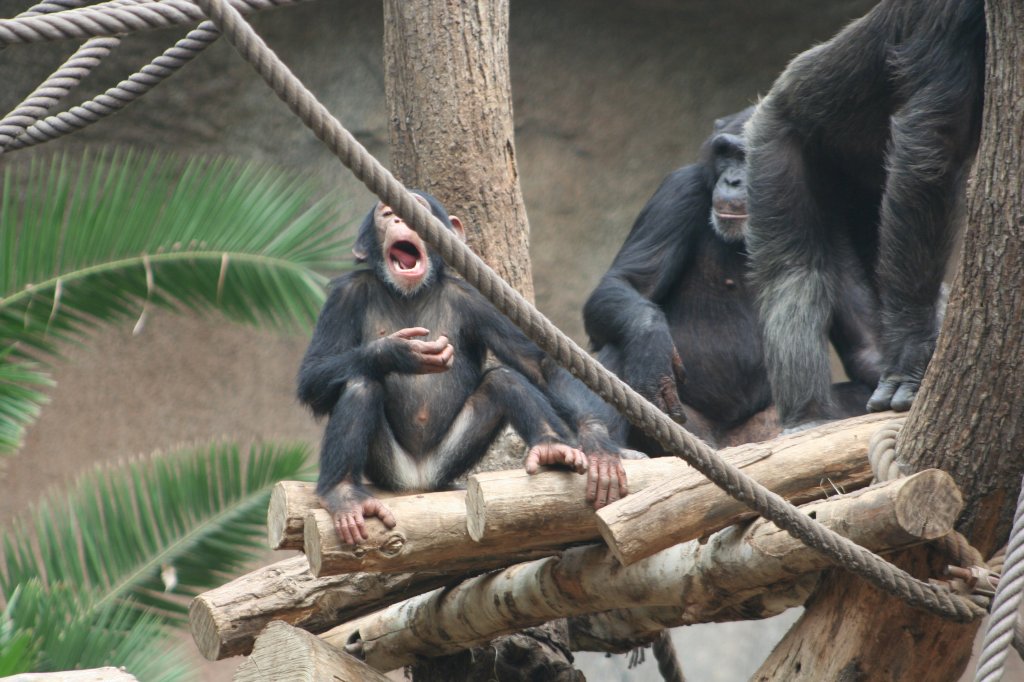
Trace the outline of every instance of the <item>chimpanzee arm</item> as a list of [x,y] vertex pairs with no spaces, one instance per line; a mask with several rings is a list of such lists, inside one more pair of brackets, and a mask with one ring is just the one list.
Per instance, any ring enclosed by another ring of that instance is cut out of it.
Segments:
[[682,380],[682,368],[661,304],[676,287],[679,279],[692,264],[694,241],[708,226],[711,207],[711,192],[706,164],[692,164],[670,174],[644,207],[611,266],[585,304],[583,312],[586,331],[595,351],[611,345],[621,351],[623,379],[660,408],[678,418],[683,413],[676,394],[676,380]]
[[559,417],[572,427],[577,436],[580,449],[588,456],[588,485],[587,498],[598,508],[623,496],[628,492],[626,478],[620,459],[620,449],[608,433],[608,425],[616,415],[614,410],[583,384],[547,356],[515,326],[488,303],[476,292],[463,285],[465,304],[462,308],[472,323],[471,328],[476,339],[490,350],[503,363],[525,376],[540,389]]
[[301,402],[310,406],[317,417],[330,414],[344,386],[355,378],[378,380],[389,372],[412,373],[445,372],[451,365],[454,349],[443,336],[433,341],[418,341],[414,337],[427,335],[428,330],[419,328],[406,329],[364,343],[364,328],[371,297],[385,295],[382,285],[368,271],[360,271],[341,277],[333,283],[328,299],[322,310],[298,375],[298,396]]

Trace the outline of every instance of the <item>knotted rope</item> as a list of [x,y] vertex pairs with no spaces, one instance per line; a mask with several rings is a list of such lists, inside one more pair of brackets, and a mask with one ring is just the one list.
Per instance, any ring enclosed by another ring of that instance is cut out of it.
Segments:
[[984,610],[967,600],[920,581],[845,538],[820,526],[774,493],[765,489],[678,425],[607,370],[558,329],[469,250],[403,187],[322,105],[263,42],[234,7],[224,0],[195,0],[202,9],[277,94],[372,192],[404,218],[447,262],[550,355],[626,416],[630,422],[656,437],[667,448],[683,458],[729,494],[834,561],[911,604],[963,623],[984,615]]

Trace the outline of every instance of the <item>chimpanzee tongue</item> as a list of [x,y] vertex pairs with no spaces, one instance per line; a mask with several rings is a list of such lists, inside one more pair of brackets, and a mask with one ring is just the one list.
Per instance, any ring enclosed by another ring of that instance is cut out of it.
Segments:
[[416,264],[417,260],[416,256],[399,248],[393,248],[391,251],[391,256],[400,263],[401,266],[406,269],[412,269]]

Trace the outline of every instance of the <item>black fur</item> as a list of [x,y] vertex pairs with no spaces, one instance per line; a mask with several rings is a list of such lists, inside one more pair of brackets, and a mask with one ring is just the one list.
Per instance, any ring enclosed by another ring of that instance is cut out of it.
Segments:
[[[771,405],[771,394],[764,363],[753,287],[747,281],[748,259],[742,229],[719,219],[713,208],[746,213],[746,176],[744,140],[739,134],[753,108],[716,121],[715,133],[703,144],[700,161],[670,173],[641,211],[616,258],[584,306],[584,325],[599,359],[648,399],[686,424],[688,429],[713,444],[759,439],[739,432],[747,421]],[[849,415],[848,392],[862,395],[861,406],[869,389],[847,386],[834,416]],[[657,447],[634,432],[626,438],[632,446],[651,451]],[[852,352],[857,329],[851,324],[840,340],[846,342],[841,352]],[[853,295],[843,300],[850,310],[859,311],[865,302]],[[623,438],[626,425],[619,421],[616,434]]]
[[[826,338],[831,325],[837,345],[846,344],[846,370],[853,378],[868,382],[881,370],[881,377],[868,409],[908,409],[934,349],[941,282],[961,216],[965,183],[979,137],[983,87],[985,26],[982,0],[885,0],[830,40],[796,57],[774,84],[747,126],[750,208],[748,242],[752,263],[752,282],[759,293],[767,366],[780,416],[787,426],[819,418],[830,408]],[[874,361],[856,340],[862,336],[879,336],[882,356]],[[850,315],[843,302],[853,292],[871,315]]]
[[[384,258],[372,212],[360,229],[354,252],[371,267],[346,274],[334,281],[298,375],[298,397],[318,416],[329,416],[322,444],[318,494],[324,496],[345,479],[358,488],[364,476],[384,489],[441,489],[478,462],[502,427],[509,422],[528,444],[574,441],[574,429],[588,421],[594,395],[560,369],[472,287],[447,273],[443,261],[431,250],[427,283],[411,293],[393,284],[381,265]],[[430,374],[415,373],[418,363],[403,341],[385,337],[403,328],[426,327],[432,339],[445,334],[456,351],[449,370]],[[434,198],[425,194],[434,215],[451,227],[446,211]],[[485,360],[489,350],[504,366],[485,369]],[[608,451],[618,453],[617,447],[605,438]]]

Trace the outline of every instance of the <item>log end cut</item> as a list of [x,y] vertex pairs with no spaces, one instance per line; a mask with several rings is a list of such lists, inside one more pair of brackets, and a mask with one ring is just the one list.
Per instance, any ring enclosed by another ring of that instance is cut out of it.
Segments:
[[894,510],[899,524],[909,534],[925,540],[932,540],[948,534],[964,506],[962,494],[949,474],[939,469],[929,469],[918,473],[908,478],[907,482],[896,501]]
[[199,651],[207,660],[214,661],[233,655],[246,652],[241,651],[228,653],[224,652],[224,642],[220,635],[221,629],[217,624],[216,611],[203,596],[199,595],[191,601],[189,612],[189,629]]
[[371,682],[387,682],[388,678],[363,662],[328,644],[314,635],[281,622],[271,622],[256,641],[252,654],[236,671],[234,678],[235,682],[281,682],[289,680],[329,680]]

